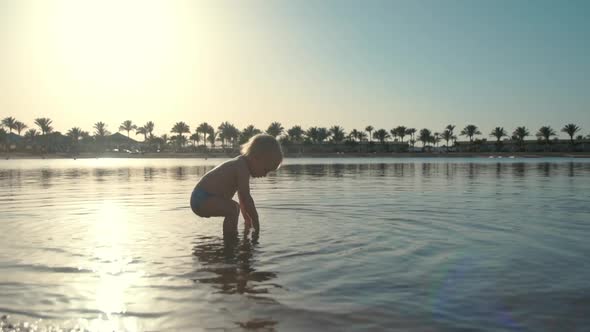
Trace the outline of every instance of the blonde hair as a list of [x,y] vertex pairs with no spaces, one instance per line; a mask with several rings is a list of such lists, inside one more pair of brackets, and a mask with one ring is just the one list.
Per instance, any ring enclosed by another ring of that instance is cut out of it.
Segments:
[[282,162],[283,156],[281,147],[279,143],[273,136],[265,134],[258,134],[248,139],[250,140],[241,147],[241,154],[245,156],[250,156],[259,157],[263,155],[272,155],[277,157],[279,163]]

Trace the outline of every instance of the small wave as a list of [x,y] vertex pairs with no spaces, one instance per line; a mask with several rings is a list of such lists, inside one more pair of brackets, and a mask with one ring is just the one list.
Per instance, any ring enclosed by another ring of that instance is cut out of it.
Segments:
[[65,250],[60,248],[44,247],[40,247],[39,250],[47,251],[51,252],[62,253],[67,253],[69,252]]
[[77,267],[61,267],[59,266],[55,267],[43,265],[27,264],[13,264],[11,265],[7,265],[0,267],[0,269],[18,269],[29,270],[37,272],[44,272],[65,273],[94,273],[93,270]]
[[19,315],[22,316],[37,319],[56,319],[59,317],[57,316],[53,316],[45,314],[42,314],[38,312],[33,312],[18,310],[2,307],[0,307],[0,314],[4,315],[7,314]]

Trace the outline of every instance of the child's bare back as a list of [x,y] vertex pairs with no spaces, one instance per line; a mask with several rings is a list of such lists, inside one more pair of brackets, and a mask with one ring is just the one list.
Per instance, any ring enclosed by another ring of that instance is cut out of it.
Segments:
[[200,188],[211,194],[220,196],[228,199],[232,199],[238,189],[238,180],[239,176],[249,178],[250,175],[247,162],[244,156],[241,155],[230,160],[224,162],[213,169],[206,174],[200,179],[195,188]]

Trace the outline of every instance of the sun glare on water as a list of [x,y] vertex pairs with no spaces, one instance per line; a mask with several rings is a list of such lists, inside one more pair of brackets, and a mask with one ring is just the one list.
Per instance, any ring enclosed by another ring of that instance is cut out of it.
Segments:
[[100,276],[96,288],[96,308],[105,315],[106,320],[100,319],[93,323],[105,326],[97,326],[97,330],[108,330],[117,329],[121,323],[125,323],[125,330],[134,330],[130,321],[120,322],[119,317],[127,311],[126,305],[129,288],[141,277],[141,273],[128,271],[128,265],[132,262],[132,258],[126,245],[129,233],[128,222],[129,215],[125,209],[112,201],[103,201],[99,207],[100,220],[95,221],[93,230],[96,246],[93,254],[98,263],[93,270]]

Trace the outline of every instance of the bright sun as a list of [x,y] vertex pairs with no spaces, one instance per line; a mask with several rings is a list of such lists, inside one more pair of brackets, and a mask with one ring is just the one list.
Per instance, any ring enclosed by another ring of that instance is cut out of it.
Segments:
[[170,57],[175,35],[172,9],[162,1],[151,1],[131,0],[125,1],[105,0],[99,1],[77,0],[65,1],[54,7],[53,35],[56,39],[55,47],[56,55],[60,60],[66,73],[70,74],[74,80],[92,84],[116,86],[124,88],[145,82],[158,73],[171,61]]

